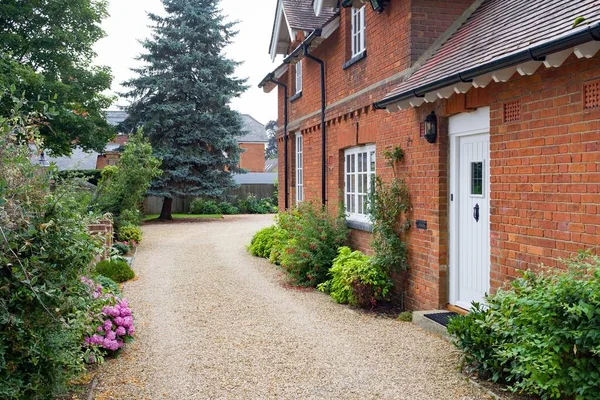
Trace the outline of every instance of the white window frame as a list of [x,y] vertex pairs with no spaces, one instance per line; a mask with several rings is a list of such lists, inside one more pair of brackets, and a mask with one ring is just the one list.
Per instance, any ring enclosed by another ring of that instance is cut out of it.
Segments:
[[300,60],[295,66],[295,94],[302,92],[302,60]]
[[366,48],[365,33],[366,33],[365,14],[366,6],[361,7],[360,9],[354,8],[351,9],[351,44],[352,42],[351,50],[352,54],[351,55],[352,58],[358,56],[364,52]]
[[368,213],[368,200],[369,194],[374,184],[376,169],[376,147],[375,144],[350,148],[344,151],[344,202],[346,213],[346,219],[355,221],[369,223],[370,221]]
[[296,171],[296,204],[301,203],[304,199],[304,194],[303,187],[304,189],[303,164],[303,138],[302,134],[298,132],[295,137],[296,143],[295,141]]

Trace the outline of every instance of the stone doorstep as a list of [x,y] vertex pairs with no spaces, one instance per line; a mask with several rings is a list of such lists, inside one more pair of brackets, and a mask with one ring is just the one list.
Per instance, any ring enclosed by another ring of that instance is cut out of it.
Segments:
[[444,313],[449,311],[447,310],[431,310],[427,311],[414,311],[412,314],[412,323],[416,325],[424,330],[429,332],[440,336],[446,340],[450,342],[451,338],[447,331],[446,327],[428,318],[424,317],[425,314],[440,313]]

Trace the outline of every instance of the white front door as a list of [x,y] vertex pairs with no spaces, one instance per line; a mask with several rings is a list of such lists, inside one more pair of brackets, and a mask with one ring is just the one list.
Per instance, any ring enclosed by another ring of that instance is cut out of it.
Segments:
[[490,288],[490,238],[489,125],[489,109],[485,108],[472,113],[458,115],[450,118],[451,155],[450,255],[450,303],[469,310],[472,302],[481,302]]

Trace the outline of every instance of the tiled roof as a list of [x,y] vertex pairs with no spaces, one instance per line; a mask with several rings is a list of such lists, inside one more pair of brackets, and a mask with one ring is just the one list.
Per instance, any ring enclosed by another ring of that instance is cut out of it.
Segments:
[[316,17],[313,7],[312,0],[281,0],[282,2],[285,14],[289,23],[290,28],[301,30],[313,30],[321,28],[335,17],[338,13],[338,8],[324,8],[320,15]]
[[125,111],[119,111],[109,110],[107,111],[106,112],[106,117],[107,121],[110,125],[115,126],[122,122],[128,117],[128,113]]
[[395,88],[384,100],[423,86],[494,61],[531,46],[570,32],[573,28],[573,21],[580,16],[584,16],[587,24],[597,22],[600,18],[600,0],[545,0],[541,1],[521,0],[485,0],[433,55],[404,82]]
[[276,172],[272,173],[266,172],[254,172],[256,173],[249,172],[251,173],[239,174],[234,174],[233,178],[236,183],[240,185],[245,184],[273,184],[276,182],[278,174]]
[[264,143],[268,142],[268,139],[264,125],[254,119],[254,118],[247,114],[242,114],[241,116],[243,127],[246,132],[244,135],[237,138],[238,143],[248,143],[255,142]]

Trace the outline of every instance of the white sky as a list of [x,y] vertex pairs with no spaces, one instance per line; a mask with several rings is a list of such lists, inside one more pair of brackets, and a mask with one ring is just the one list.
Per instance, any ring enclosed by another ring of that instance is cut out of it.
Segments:
[[[253,2],[241,0],[221,0],[221,7],[230,20],[241,21],[237,26],[239,33],[226,51],[229,57],[244,62],[236,71],[236,76],[248,78],[249,89],[239,98],[233,100],[231,106],[242,113],[250,114],[263,124],[277,117],[277,100],[276,91],[266,94],[257,86],[264,76],[275,68],[277,64],[272,63],[268,51],[276,2],[272,0],[261,0]],[[150,36],[151,31],[146,12],[163,13],[161,0],[109,0],[110,17],[103,21],[102,26],[107,36],[96,43],[95,49],[98,55],[94,64],[110,66],[114,77],[111,95],[123,90],[121,83],[134,76],[130,69],[136,65],[135,57],[144,50],[138,41]],[[126,100],[119,99],[110,109],[118,109],[118,105],[127,105]]]

